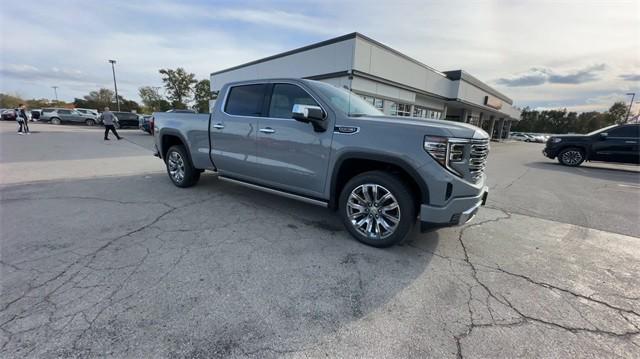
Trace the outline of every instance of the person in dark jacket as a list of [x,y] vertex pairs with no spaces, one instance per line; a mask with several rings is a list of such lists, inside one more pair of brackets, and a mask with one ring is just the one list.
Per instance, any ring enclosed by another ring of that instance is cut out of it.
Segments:
[[24,104],[20,104],[18,109],[16,111],[16,121],[17,121],[19,125],[18,134],[22,135],[23,133],[23,128],[24,130],[24,134],[30,134],[30,131],[28,125],[29,118],[26,112],[26,108]]
[[105,107],[104,112],[100,115],[100,119],[105,127],[104,137],[104,141],[109,140],[108,135],[110,129],[119,141],[123,138],[118,135],[118,134],[115,128],[114,124],[117,120],[117,117],[110,111],[109,107]]

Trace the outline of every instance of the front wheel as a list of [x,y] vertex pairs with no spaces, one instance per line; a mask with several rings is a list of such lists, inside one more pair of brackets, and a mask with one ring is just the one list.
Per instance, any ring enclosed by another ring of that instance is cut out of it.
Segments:
[[564,165],[573,167],[578,166],[583,162],[585,158],[584,153],[581,149],[577,148],[568,148],[561,151],[558,155],[558,161]]
[[87,119],[85,122],[87,126],[95,126],[96,123],[95,120],[91,119]]
[[410,190],[399,178],[388,173],[380,171],[373,171],[363,173],[351,179],[342,190],[339,201],[339,212],[344,225],[351,235],[361,242],[376,247],[387,247],[402,242],[407,236],[416,220],[415,205]]
[[60,125],[61,124],[61,120],[58,118],[53,118],[50,120],[52,124],[56,125]]
[[181,145],[177,145],[170,147],[165,156],[167,172],[172,181],[176,186],[184,188],[192,186],[196,184],[200,177],[200,171],[194,168],[189,158],[186,153],[185,147]]

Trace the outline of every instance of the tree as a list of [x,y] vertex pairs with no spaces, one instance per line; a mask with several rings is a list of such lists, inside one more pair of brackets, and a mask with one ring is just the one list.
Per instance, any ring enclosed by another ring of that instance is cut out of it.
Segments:
[[210,94],[211,93],[210,86],[210,80],[205,79],[198,82],[195,86],[194,95],[194,99],[196,103],[194,107],[199,113],[209,113],[209,101],[211,97]]
[[611,118],[611,123],[616,123],[618,124],[625,123],[627,119],[627,115],[628,109],[627,105],[623,102],[615,102],[609,109],[608,113]]
[[[92,91],[81,99],[79,98],[75,98],[73,103],[74,107],[96,109],[101,110],[105,107],[109,107],[113,110],[117,109],[114,91],[104,88],[102,88],[96,91]],[[119,95],[118,97],[120,104],[120,111],[139,111],[140,107],[135,101],[126,99]]]
[[170,69],[160,69],[159,72],[162,76],[162,80],[168,93],[168,97],[171,102],[171,104],[174,108],[185,109],[188,103],[191,99],[190,97],[193,91],[192,86],[198,82],[195,78],[195,74],[186,72],[183,68],[177,68],[176,70]]
[[163,112],[171,109],[171,105],[163,96],[159,94],[157,87],[145,86],[139,88],[139,96],[141,99],[144,106],[144,111],[147,113],[162,111]]
[[19,104],[24,103],[24,100],[20,97],[2,93],[1,95],[0,93],[0,108],[10,108],[12,109],[17,108]]

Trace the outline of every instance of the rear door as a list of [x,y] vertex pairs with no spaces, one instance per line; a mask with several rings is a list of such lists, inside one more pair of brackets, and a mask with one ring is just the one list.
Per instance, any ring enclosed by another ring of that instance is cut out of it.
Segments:
[[210,122],[211,156],[213,162],[220,174],[248,181],[256,181],[256,136],[258,125],[258,120],[263,114],[264,103],[266,94],[267,84],[263,83],[236,85],[228,88],[220,108],[215,111]]
[[57,110],[57,117],[58,117],[63,121],[72,121],[73,117],[71,114],[71,110],[70,110],[60,109],[62,110]]
[[[271,83],[266,109],[268,116],[258,119],[257,148],[258,167],[261,179],[268,185],[289,191],[310,196],[320,197],[324,190],[330,153],[333,131],[315,132],[311,124],[297,121],[292,118],[292,109],[295,104],[321,106],[317,100],[306,89],[295,83]],[[334,128],[330,123],[329,129]]]
[[613,128],[607,131],[606,137],[597,137],[593,145],[594,155],[594,160],[598,160],[623,163],[640,163],[640,125],[636,124],[630,124]]

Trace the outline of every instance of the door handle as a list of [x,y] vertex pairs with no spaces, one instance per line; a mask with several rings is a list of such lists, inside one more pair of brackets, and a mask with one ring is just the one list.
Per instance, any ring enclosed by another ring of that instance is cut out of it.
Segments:
[[263,128],[259,129],[260,132],[268,134],[272,134],[276,132],[275,130],[269,127],[265,128]]
[[636,141],[631,141],[633,140],[629,141],[630,140],[624,142],[628,144],[634,144],[638,142]]
[[225,126],[223,124],[219,123],[216,124],[212,126],[216,129],[224,129]]

